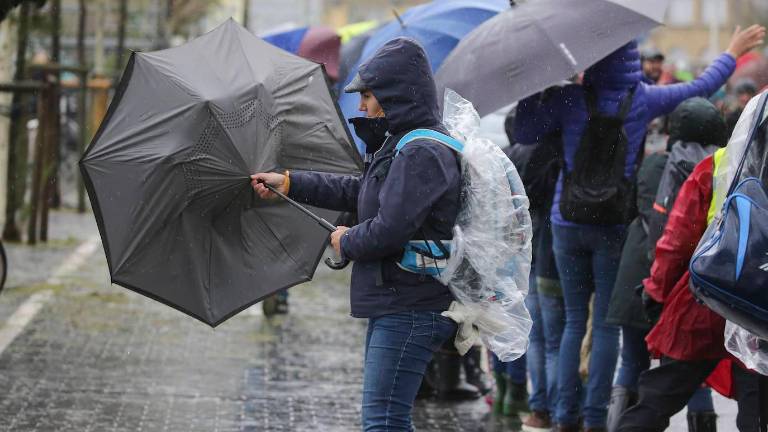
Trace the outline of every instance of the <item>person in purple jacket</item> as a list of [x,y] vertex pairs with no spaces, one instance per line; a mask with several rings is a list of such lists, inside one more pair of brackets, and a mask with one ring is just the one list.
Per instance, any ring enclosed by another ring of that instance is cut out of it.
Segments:
[[[561,173],[556,189],[551,215],[554,251],[565,302],[566,322],[560,348],[558,386],[559,397],[554,418],[559,431],[580,431],[579,419],[583,415],[584,431],[605,431],[607,409],[618,353],[619,329],[604,322],[618,267],[625,226],[580,225],[565,220],[559,211],[563,177]],[[584,73],[584,83],[596,90],[598,111],[607,114],[617,113],[622,100],[634,89],[634,97],[623,125],[628,139],[624,169],[625,178],[634,179],[638,159],[648,123],[656,117],[669,114],[684,100],[696,96],[707,97],[720,88],[734,71],[737,58],[761,43],[766,29],[756,25],[743,30],[737,29],[726,52],[717,57],[699,78],[691,82],[664,86],[643,83],[639,55],[636,42],[626,44],[591,67]],[[583,85],[570,85],[546,91],[546,98],[536,95],[524,99],[518,104],[515,122],[515,136],[521,144],[534,144],[559,128],[562,132],[565,164],[563,169],[570,171],[587,122],[587,110]],[[586,331],[590,297],[594,291],[592,335],[593,339],[585,395],[581,397],[582,385],[578,371],[580,347]]]
[[414,40],[399,37],[388,42],[359,68],[358,74],[344,91],[361,93],[360,111],[367,117],[352,119],[357,134],[366,141],[367,150],[364,174],[360,177],[311,172],[261,173],[252,176],[254,189],[264,199],[275,198],[259,181],[275,186],[295,200],[314,206],[346,211],[357,211],[359,224],[350,228],[341,226],[331,235],[332,247],[345,258],[354,261],[351,284],[351,313],[355,317],[368,319],[363,381],[362,423],[364,431],[412,431],[411,410],[426,369],[436,350],[455,333],[457,326],[451,319],[441,315],[454,299],[448,288],[429,275],[409,272],[398,265],[406,244],[413,239],[449,240],[459,211],[460,191],[460,165],[458,155],[439,142],[422,138],[410,142],[396,154],[395,147],[401,137],[416,129],[428,129],[447,135],[438,107],[437,92],[426,53]]

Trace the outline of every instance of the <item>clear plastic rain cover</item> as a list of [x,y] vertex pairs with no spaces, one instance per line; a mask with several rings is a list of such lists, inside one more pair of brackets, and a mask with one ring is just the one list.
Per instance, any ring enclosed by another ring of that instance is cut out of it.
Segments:
[[514,165],[495,144],[480,135],[480,119],[472,104],[451,90],[446,90],[444,105],[444,123],[452,135],[464,143],[462,158],[462,203],[454,230],[451,256],[439,279],[450,288],[459,303],[471,311],[482,342],[504,362],[519,358],[526,351],[532,322],[524,303],[528,290],[531,256],[532,225],[528,208],[529,202],[522,182]]
[[763,375],[768,376],[768,341],[761,339],[738,325],[730,321],[726,321],[724,336],[726,349],[743,363],[748,368],[754,370]]

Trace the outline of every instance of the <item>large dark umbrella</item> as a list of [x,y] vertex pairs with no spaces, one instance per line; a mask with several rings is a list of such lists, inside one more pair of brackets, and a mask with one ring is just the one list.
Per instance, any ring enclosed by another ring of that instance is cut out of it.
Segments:
[[523,3],[488,20],[464,37],[443,63],[436,75],[439,90],[449,87],[473,103],[478,112],[482,116],[539,91],[583,71],[624,44],[661,23],[669,0],[537,0]]
[[[327,231],[283,201],[261,202],[250,187],[250,173],[291,169],[356,174],[359,170],[358,157],[330,95],[323,67],[264,43],[230,19],[213,31],[182,46],[162,51],[132,54],[105,119],[80,163],[103,241],[112,281],[169,305],[213,326],[278,290],[311,279],[327,240]],[[322,217],[334,221],[338,212],[314,209]]]

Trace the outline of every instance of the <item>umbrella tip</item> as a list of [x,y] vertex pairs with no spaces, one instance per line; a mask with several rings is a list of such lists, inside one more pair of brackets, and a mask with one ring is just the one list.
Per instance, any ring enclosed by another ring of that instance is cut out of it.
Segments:
[[392,11],[395,17],[398,21],[400,23],[401,27],[405,27],[405,25],[401,17],[397,11],[397,10],[393,8]]

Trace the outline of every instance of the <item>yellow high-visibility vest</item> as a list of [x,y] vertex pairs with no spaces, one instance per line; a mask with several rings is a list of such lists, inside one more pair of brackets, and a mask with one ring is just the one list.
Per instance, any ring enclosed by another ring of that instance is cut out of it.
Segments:
[[719,210],[718,205],[716,202],[716,192],[718,186],[716,180],[721,169],[723,169],[721,163],[726,151],[726,146],[716,151],[713,156],[712,197],[707,216],[707,225],[709,225],[712,221]]

